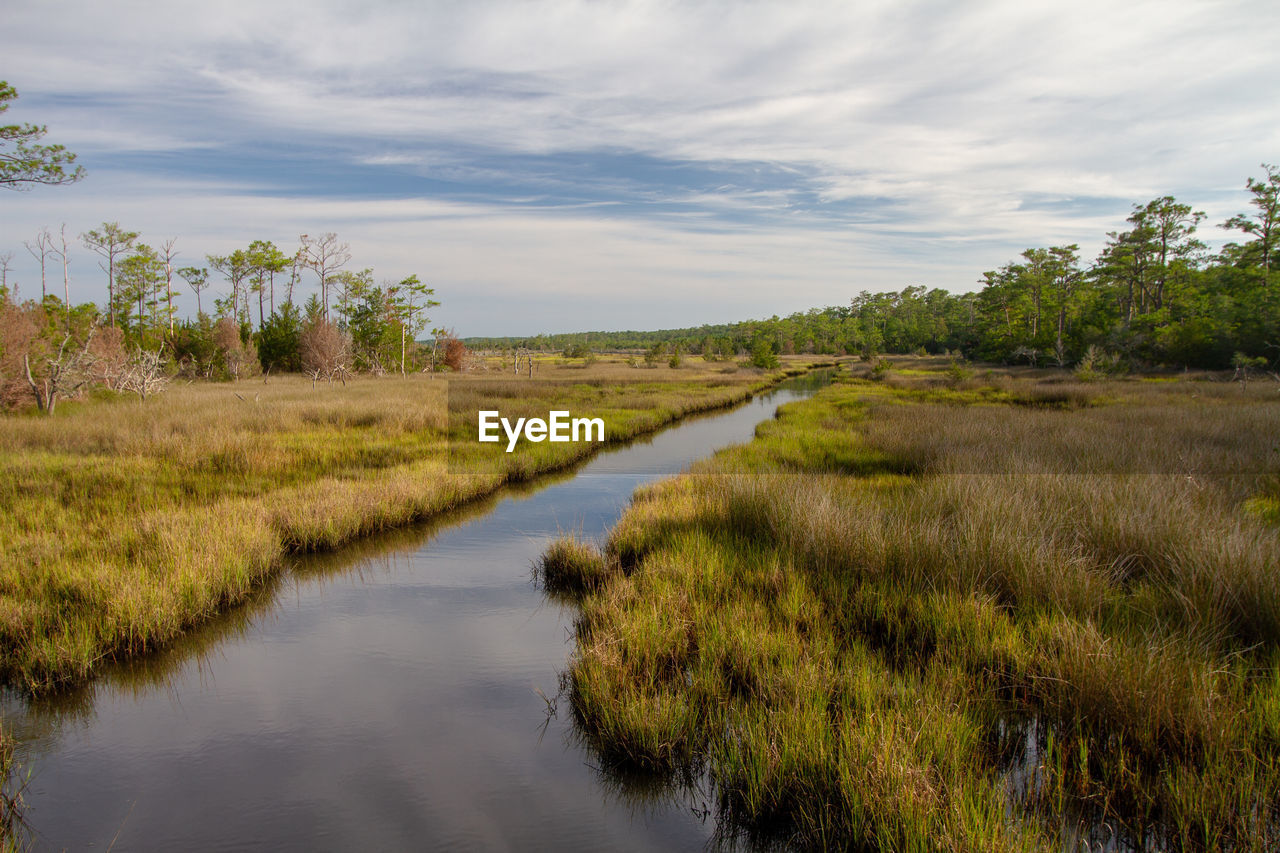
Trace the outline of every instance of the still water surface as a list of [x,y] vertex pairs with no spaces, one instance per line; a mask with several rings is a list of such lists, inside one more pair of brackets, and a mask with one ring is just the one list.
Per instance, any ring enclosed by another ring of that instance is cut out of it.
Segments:
[[511,491],[431,523],[303,562],[251,602],[170,650],[115,669],[88,687],[32,705],[8,696],[3,713],[20,740],[19,757],[33,773],[25,797],[37,849],[189,850],[446,849],[670,850],[703,848],[715,831],[698,795],[649,798],[601,774],[590,753],[576,742],[566,708],[548,720],[548,704],[570,651],[573,611],[547,600],[530,581],[531,566],[551,538],[568,529],[602,539],[639,485],[680,471],[718,448],[746,441],[779,404],[810,396],[824,377],[798,378],[732,411],[683,422],[644,441],[603,453],[571,473]]

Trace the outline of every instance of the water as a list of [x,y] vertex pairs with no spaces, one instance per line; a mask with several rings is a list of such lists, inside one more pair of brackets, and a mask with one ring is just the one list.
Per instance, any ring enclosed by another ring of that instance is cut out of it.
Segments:
[[448,849],[670,850],[703,848],[715,830],[697,794],[656,798],[605,777],[574,738],[566,708],[547,718],[571,645],[572,610],[548,601],[531,582],[531,566],[553,536],[568,529],[602,539],[638,485],[682,470],[715,449],[744,441],[782,403],[809,396],[823,380],[798,379],[735,410],[684,422],[647,440],[602,454],[570,474],[504,493],[452,516],[301,563],[248,604],[164,652],[116,668],[83,689],[32,704],[9,696],[4,715],[20,741],[19,758],[32,774],[26,796],[28,821],[39,849],[181,849],[185,850]]

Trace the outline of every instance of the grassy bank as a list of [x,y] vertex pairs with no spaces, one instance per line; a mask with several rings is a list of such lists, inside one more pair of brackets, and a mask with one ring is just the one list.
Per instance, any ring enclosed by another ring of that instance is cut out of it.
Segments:
[[684,778],[705,771],[714,779],[723,829],[798,845],[888,849],[1035,849],[1074,846],[1071,839],[1197,849],[1273,850],[1280,842],[1280,551],[1274,508],[1280,495],[1280,410],[1275,385],[1135,380],[1085,384],[1031,372],[975,378],[923,361],[874,380],[853,380],[786,409],[748,445],[723,452],[686,475],[640,492],[602,550],[559,542],[545,565],[550,587],[579,596],[582,610],[566,685],[580,730],[606,764]]
[[679,369],[638,370],[605,361],[588,367],[547,364],[531,378],[498,374],[450,378],[362,378],[332,387],[291,376],[236,384],[186,384],[151,400],[101,399],[62,406],[55,417],[9,416],[0,431],[0,668],[0,680],[35,692],[90,677],[103,662],[165,645],[191,626],[237,603],[296,552],[331,548],[366,534],[419,520],[594,452],[598,445],[523,442],[514,454],[475,442],[476,409],[495,408],[510,416],[545,415],[552,408],[605,419],[611,442],[642,434],[689,413],[730,405],[778,376],[689,361]]

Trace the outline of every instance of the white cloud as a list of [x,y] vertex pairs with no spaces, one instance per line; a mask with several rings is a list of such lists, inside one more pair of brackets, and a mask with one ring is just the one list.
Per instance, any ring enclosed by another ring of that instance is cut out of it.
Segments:
[[[1,219],[7,241],[50,220],[134,219],[135,228],[186,221],[181,205],[199,206],[198,239],[212,243],[316,225],[365,238],[378,247],[377,266],[395,267],[410,250],[390,239],[418,240],[408,223],[431,222],[454,243],[429,243],[461,281],[516,294],[530,276],[546,294],[612,277],[632,288],[717,293],[722,276],[760,283],[744,306],[763,306],[780,281],[802,304],[832,301],[842,269],[862,271],[871,287],[920,282],[959,288],[1028,245],[1074,241],[1097,248],[1106,231],[1122,226],[1129,204],[1173,191],[1220,221],[1243,204],[1243,179],[1277,157],[1280,60],[1254,45],[1258,34],[1280,29],[1280,7],[1268,2],[872,3],[413,3],[44,3],[10,2],[0,43],[19,91],[47,107],[52,138],[95,151],[183,151],[195,146],[339,141],[354,163],[501,183],[506,177],[500,155],[623,152],[670,160],[767,164],[794,184],[691,192],[654,185],[651,196],[668,201],[661,220],[640,223],[546,210],[452,206],[441,216],[410,202],[270,198],[207,187],[165,196],[153,178],[108,199],[86,185],[35,196],[7,200]],[[871,198],[878,205],[846,233],[834,232],[822,208]],[[1088,214],[1051,213],[1027,200],[1091,198]],[[744,211],[792,212],[771,231],[737,225]],[[687,234],[675,224],[682,218],[724,226]],[[548,178],[549,184],[574,181],[572,170]],[[477,145],[487,152],[484,163],[467,161]]]

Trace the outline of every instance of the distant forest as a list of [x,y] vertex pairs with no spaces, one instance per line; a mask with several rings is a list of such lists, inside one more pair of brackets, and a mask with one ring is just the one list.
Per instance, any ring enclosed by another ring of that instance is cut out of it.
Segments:
[[582,355],[592,351],[672,349],[720,357],[754,352],[876,355],[882,353],[952,353],[974,360],[1011,363],[1074,365],[1084,361],[1122,366],[1167,366],[1209,368],[1280,366],[1280,169],[1263,163],[1264,177],[1246,180],[1251,210],[1232,217],[1219,226],[1240,235],[1214,255],[1196,235],[1206,215],[1168,195],[1134,207],[1123,230],[1108,233],[1104,250],[1092,263],[1082,264],[1077,244],[1028,249],[1017,259],[981,275],[981,290],[960,295],[916,285],[895,293],[860,293],[846,306],[835,306],[764,320],[645,332],[589,332],[514,338],[466,338],[469,347],[484,349],[522,348]]

